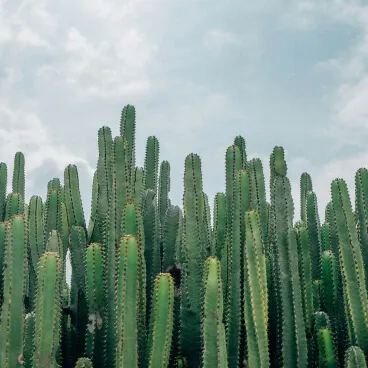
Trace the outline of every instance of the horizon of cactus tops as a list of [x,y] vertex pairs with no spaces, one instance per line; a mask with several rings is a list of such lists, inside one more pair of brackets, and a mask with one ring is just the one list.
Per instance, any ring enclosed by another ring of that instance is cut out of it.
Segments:
[[[243,367],[254,368],[365,367],[368,350],[368,308],[367,285],[368,259],[368,169],[357,168],[355,179],[355,203],[351,203],[347,185],[343,179],[338,178],[329,183],[332,198],[325,208],[325,219],[321,221],[311,176],[305,172],[300,176],[300,196],[293,199],[283,148],[276,145],[270,156],[270,180],[266,183],[261,159],[247,157],[245,139],[239,134],[225,152],[225,172],[224,191],[216,193],[212,210],[203,186],[201,158],[193,152],[185,157],[183,202],[179,205],[170,201],[170,162],[159,160],[159,142],[154,135],[147,138],[144,167],[137,166],[135,147],[135,108],[128,104],[122,111],[119,135],[114,138],[109,127],[104,126],[98,130],[98,161],[92,184],[91,212],[87,223],[82,204],[77,166],[67,165],[63,178],[50,178],[45,199],[35,195],[25,204],[25,156],[20,152],[15,154],[10,193],[7,165],[0,162],[0,368],[82,368],[156,368],[177,367],[232,368]],[[67,254],[70,254],[71,282],[66,281]],[[300,220],[295,222],[295,204],[300,200]],[[270,200],[266,199],[266,187],[270,192]]]

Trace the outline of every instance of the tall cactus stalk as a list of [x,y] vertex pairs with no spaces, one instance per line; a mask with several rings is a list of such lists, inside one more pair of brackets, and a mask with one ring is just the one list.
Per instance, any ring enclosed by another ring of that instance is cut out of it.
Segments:
[[15,153],[12,182],[8,183],[7,165],[0,162],[0,368],[73,368],[77,367],[102,368],[210,367],[227,368],[267,368],[366,367],[368,348],[368,168],[360,168],[355,175],[355,207],[353,212],[345,180],[335,179],[331,185],[331,197],[322,220],[310,175],[304,171],[300,178],[300,220],[294,224],[294,206],[283,147],[275,146],[270,157],[270,201],[266,201],[266,182],[261,159],[247,157],[245,138],[239,134],[225,152],[225,188],[216,193],[211,213],[211,192],[204,191],[200,156],[190,153],[185,159],[183,209],[171,202],[170,164],[168,160],[159,161],[159,140],[155,135],[148,136],[143,166],[135,152],[136,113],[133,105],[126,105],[121,114],[119,135],[113,139],[111,128],[104,126],[98,130],[98,161],[93,175],[91,212],[87,229],[77,166],[72,164],[65,167],[63,181],[56,177],[48,179],[46,197],[32,196],[26,200],[25,158],[22,152]]
[[245,322],[247,334],[247,346],[248,352],[247,357],[249,367],[269,367],[270,363],[269,359],[268,340],[268,298],[266,268],[266,261],[258,212],[252,211],[248,211],[245,215],[246,232],[245,241],[245,255],[244,276]]
[[298,261],[296,239],[295,233],[292,227],[292,220],[294,211],[294,207],[291,195],[291,189],[289,180],[285,175],[286,169],[283,163],[283,157],[275,149],[274,154],[275,180],[274,178],[272,199],[274,199],[272,214],[274,218],[273,223],[275,227],[274,233],[275,235],[277,260],[279,273],[278,282],[280,293],[280,302],[282,322],[280,324],[281,329],[282,357],[282,362],[283,366],[297,367],[307,367],[307,344],[303,314],[302,301],[299,276],[298,271]]
[[184,219],[183,242],[182,247],[183,271],[181,309],[181,352],[188,360],[188,364],[192,366],[198,366],[200,362],[201,348],[201,302],[203,273],[204,251],[203,219],[204,215],[204,201],[202,193],[202,181],[201,162],[199,156],[194,154],[189,154],[185,160],[184,185]]
[[60,278],[61,264],[59,255],[51,252],[46,252],[41,256],[38,271],[37,291],[35,307],[35,332],[34,344],[33,363],[34,367],[45,368],[57,368],[56,356],[60,341],[61,305],[61,291],[60,289],[61,285]]
[[139,360],[138,339],[139,314],[140,304],[139,298],[140,290],[140,271],[139,267],[140,261],[140,247],[135,236],[129,235],[123,237],[119,248],[118,255],[117,280],[118,280],[116,292],[117,305],[116,316],[116,362],[114,366],[123,367],[138,367]]
[[204,267],[204,289],[202,330],[203,346],[203,355],[202,362],[203,368],[228,368],[225,330],[222,318],[223,312],[223,299],[221,275],[221,266],[219,260],[215,257],[209,257],[206,261]]
[[365,281],[364,264],[352,211],[350,199],[345,181],[341,179],[336,179],[331,183],[331,188],[333,204],[335,211],[339,242],[340,263],[343,282],[343,288],[346,304],[347,316],[351,321],[350,329],[352,330],[351,339],[351,343],[357,345],[364,351],[368,351],[368,302]]
[[28,257],[27,232],[24,215],[15,215],[6,226],[6,240],[4,261],[3,286],[3,302],[1,311],[0,330],[0,367],[21,367],[23,363],[24,314],[24,306],[23,301],[26,291],[26,276],[28,273]]

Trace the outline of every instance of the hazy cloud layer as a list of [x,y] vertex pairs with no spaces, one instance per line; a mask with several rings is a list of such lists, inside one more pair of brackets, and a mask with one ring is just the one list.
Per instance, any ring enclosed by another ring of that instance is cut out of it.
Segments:
[[368,150],[365,143],[368,136],[368,8],[362,1],[344,0],[267,1],[247,2],[238,0],[210,2],[205,0],[185,2],[164,1],[68,0],[57,2],[42,0],[0,0],[0,159],[12,165],[13,154],[21,149],[26,155],[28,181],[27,196],[35,193],[44,195],[47,181],[55,176],[62,177],[64,167],[71,162],[79,167],[85,211],[89,213],[92,174],[97,161],[97,129],[103,125],[109,125],[117,135],[120,110],[126,103],[134,104],[137,109],[137,160],[143,166],[145,139],[154,133],[160,140],[160,159],[168,159],[172,166],[172,198],[175,203],[181,204],[184,157],[191,152],[199,153],[202,159],[205,190],[212,200],[215,192],[224,190],[224,153],[237,134],[246,137],[249,157],[262,157],[268,178],[268,157],[274,145],[282,145],[287,150],[290,177],[296,198],[296,209],[299,214],[299,176],[304,170],[311,173],[322,213],[329,198],[330,181],[336,177],[344,177],[352,188],[355,170],[368,164]]

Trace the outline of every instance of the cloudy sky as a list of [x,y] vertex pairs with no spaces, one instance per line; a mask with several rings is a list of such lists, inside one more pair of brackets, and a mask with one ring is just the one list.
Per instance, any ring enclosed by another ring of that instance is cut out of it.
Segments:
[[198,153],[202,158],[204,189],[212,200],[216,192],[224,190],[224,153],[237,134],[245,136],[249,157],[262,157],[268,178],[268,157],[274,145],[281,145],[285,147],[294,194],[298,196],[300,174],[304,171],[311,173],[322,213],[329,198],[330,181],[336,177],[346,178],[352,190],[355,170],[368,165],[368,6],[358,0],[215,0],[180,1],[168,0],[70,0],[58,1],[36,0],[0,0],[0,160],[7,162],[11,171],[14,152],[21,150],[26,154],[27,176],[27,199],[33,194],[44,195],[47,181],[53,177],[62,177],[64,167],[71,162],[78,165],[86,214],[90,211],[91,178],[97,161],[97,129],[108,124],[117,135],[121,108],[128,103],[137,106],[137,160],[143,166],[145,142],[148,135],[156,135],[160,141],[160,159],[168,159],[172,166],[172,200],[181,205],[184,158],[190,152]]

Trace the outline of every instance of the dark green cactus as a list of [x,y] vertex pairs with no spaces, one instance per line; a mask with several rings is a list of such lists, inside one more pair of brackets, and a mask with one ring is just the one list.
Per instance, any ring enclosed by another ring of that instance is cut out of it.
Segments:
[[96,367],[103,367],[105,363],[105,350],[104,321],[102,320],[104,308],[104,295],[103,262],[103,256],[100,244],[94,243],[88,246],[86,253],[86,291],[88,306],[88,321],[86,333],[86,354],[93,362]]
[[345,297],[346,305],[347,318],[351,320],[350,328],[351,332],[350,336],[352,344],[355,344],[368,353],[368,304],[367,293],[365,283],[365,277],[363,259],[353,216],[349,195],[345,181],[341,179],[335,179],[331,185],[332,199],[335,212],[339,242],[340,264],[342,274],[343,288]]
[[242,260],[243,256],[243,249],[245,238],[245,227],[244,216],[250,205],[250,185],[248,172],[244,170],[239,170],[235,176],[233,188],[232,211],[231,221],[229,225],[229,238],[227,258],[228,282],[228,293],[225,299],[225,323],[227,339],[229,367],[238,367],[240,356],[240,343],[242,312],[242,307],[243,293],[242,286],[240,282],[243,271],[243,264]]
[[297,367],[307,367],[307,344],[303,314],[302,299],[298,269],[298,260],[296,238],[295,233],[292,227],[292,219],[294,211],[294,207],[291,195],[291,188],[289,180],[282,174],[287,171],[282,159],[278,159],[277,151],[275,151],[274,156],[275,177],[274,181],[272,198],[275,200],[272,206],[273,223],[275,227],[276,255],[277,267],[279,274],[277,283],[280,291],[280,302],[282,323],[280,323],[281,330],[282,356],[282,362],[283,366]]
[[200,363],[201,349],[201,303],[203,272],[203,262],[205,261],[204,220],[204,202],[202,184],[201,162],[199,156],[194,154],[189,154],[185,160],[184,185],[184,222],[182,252],[182,261],[183,266],[182,273],[181,323],[180,338],[181,352],[188,360],[189,366],[196,366]]
[[364,168],[360,168],[356,173],[355,178],[355,200],[356,214],[358,221],[359,238],[365,269],[365,274],[367,279],[368,273],[368,196],[368,170]]
[[321,254],[322,249],[321,245],[320,222],[318,213],[317,198],[313,191],[309,191],[306,195],[306,224],[307,228],[310,247],[311,251],[312,269],[312,276],[313,280],[319,280],[321,275],[321,268],[320,264]]
[[302,222],[299,225],[295,227],[295,231],[296,235],[298,252],[298,260],[300,283],[302,293],[302,297],[303,311],[306,330],[307,336],[311,335],[313,328],[313,317],[314,311],[312,278],[312,274],[311,257],[308,236],[307,231]]
[[[227,249],[226,239],[227,231],[227,206],[226,197],[224,193],[216,193],[215,197],[214,206],[213,222],[214,222],[213,228],[214,238],[214,244],[216,256],[222,261],[221,258],[223,254],[224,249]],[[227,264],[227,256],[223,264],[225,268]]]

